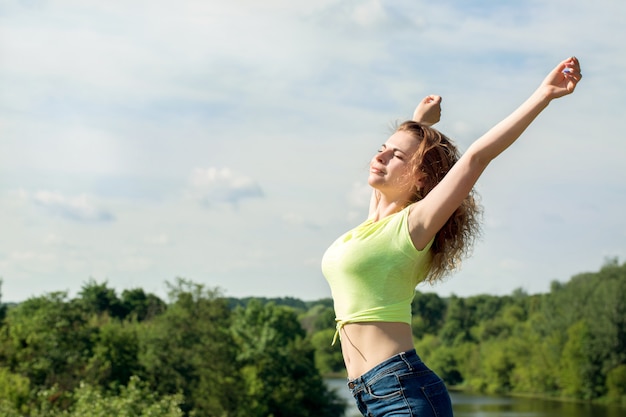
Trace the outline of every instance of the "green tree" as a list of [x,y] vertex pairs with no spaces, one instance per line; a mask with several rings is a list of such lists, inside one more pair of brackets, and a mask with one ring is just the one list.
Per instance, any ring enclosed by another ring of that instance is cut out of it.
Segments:
[[459,369],[459,364],[457,360],[456,349],[449,346],[442,346],[433,352],[429,359],[428,365],[449,385],[457,385],[463,382],[463,377]]
[[246,308],[236,309],[232,330],[239,350],[238,361],[241,367],[246,389],[246,417],[318,417],[343,415],[345,406],[339,400],[338,396],[327,388],[315,366],[313,348],[308,341],[293,309],[272,304],[263,305],[259,302],[249,302]]
[[85,366],[91,354],[93,329],[86,319],[81,308],[75,303],[69,302],[65,292],[56,292],[24,301],[8,311],[0,342],[1,355],[10,371],[28,378],[35,389],[57,385],[61,391],[74,389],[84,376]]
[[25,413],[7,401],[0,400],[0,414],[4,417],[22,417],[26,415],[33,417],[109,417],[113,416],[144,417],[180,417],[184,416],[179,406],[182,401],[182,395],[167,395],[160,398],[150,390],[149,386],[141,381],[136,377],[132,377],[127,386],[123,386],[117,394],[102,392],[99,387],[81,383],[77,389],[70,393],[65,393],[72,404],[65,410],[61,410],[48,400],[59,395],[55,387],[36,392],[40,400]]
[[593,397],[593,389],[592,382],[589,378],[593,370],[592,364],[590,363],[589,352],[590,334],[586,323],[583,319],[569,327],[567,332],[568,338],[562,351],[560,374],[560,384],[565,395],[577,398],[584,398],[589,399]]
[[[0,367],[0,402],[4,404],[9,409],[15,410],[17,412],[24,413],[28,410],[28,406],[30,394],[30,383],[29,379],[20,375],[12,373],[10,370],[4,367]],[[0,415],[5,415],[1,413],[2,409],[0,406]]]
[[510,379],[513,391],[526,394],[539,393],[546,395],[559,395],[558,376],[560,369],[561,347],[561,332],[550,335],[540,334],[536,329],[542,325],[538,324],[544,319],[540,313],[535,313],[527,320],[517,325],[513,330],[510,342],[513,347],[512,357],[515,367],[511,373]]
[[438,335],[446,345],[452,345],[459,344],[473,340],[470,330],[475,323],[471,308],[468,304],[465,299],[452,295],[449,299],[444,324]]
[[319,372],[324,375],[341,373],[345,373],[345,365],[339,343],[331,345],[336,329],[332,328],[330,329],[320,330],[312,335],[311,339],[311,343],[315,350],[315,365]]
[[412,330],[415,337],[421,337],[425,334],[437,334],[440,330],[443,324],[447,307],[446,302],[435,293],[423,293],[416,291],[412,304]]
[[486,383],[485,391],[489,393],[505,393],[510,391],[512,387],[511,377],[515,366],[514,355],[510,347],[511,341],[507,339],[505,340],[495,340],[481,345],[482,360],[482,364],[486,378]]
[[192,412],[200,416],[236,416],[241,404],[239,371],[236,366],[235,359],[236,352],[230,331],[231,314],[226,300],[222,298],[217,290],[206,289],[202,285],[178,278],[174,284],[168,284],[170,302],[166,311],[148,322],[143,322],[139,336],[139,361],[142,368],[141,377],[154,389],[162,395],[180,393],[184,394],[185,402],[182,407],[184,412]]
[[320,303],[312,305],[305,313],[300,314],[299,319],[301,325],[309,335],[311,335],[322,330],[335,329],[335,313],[333,308]]
[[609,399],[619,404],[626,406],[626,364],[622,364],[608,372],[606,384]]
[[134,376],[129,381],[128,385],[122,387],[117,395],[109,394],[103,394],[98,387],[82,384],[73,394],[73,404],[69,411],[62,414],[63,417],[82,417],[86,416],[93,417],[129,416],[136,417],[182,417],[183,413],[179,406],[184,401],[181,394],[167,395],[160,398],[151,390],[148,384],[144,383]]
[[83,306],[88,314],[99,315],[106,313],[112,317],[119,318],[124,318],[128,312],[124,307],[117,295],[114,289],[108,287],[106,281],[98,284],[95,280],[91,279],[84,284],[79,294],[78,303]]
[[131,322],[124,322],[117,320],[109,319],[99,325],[96,332],[92,333],[92,354],[86,366],[84,382],[95,386],[106,387],[112,386],[117,387],[127,385],[132,376],[141,373],[142,368],[138,360],[139,350],[138,325]]
[[129,316],[139,321],[148,320],[164,312],[167,307],[166,303],[154,294],[146,294],[143,289],[135,288],[136,289],[125,290],[122,292],[121,301],[123,308]]
[[2,301],[2,294],[1,290],[3,282],[3,280],[1,276],[0,279],[0,324],[3,322],[6,315],[7,307]]

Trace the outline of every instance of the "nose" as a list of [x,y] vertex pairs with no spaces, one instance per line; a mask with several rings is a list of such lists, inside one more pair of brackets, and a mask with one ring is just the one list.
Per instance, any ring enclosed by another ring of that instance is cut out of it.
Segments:
[[377,162],[381,163],[386,165],[390,159],[390,150],[385,149],[387,150],[383,150],[377,153],[375,158]]

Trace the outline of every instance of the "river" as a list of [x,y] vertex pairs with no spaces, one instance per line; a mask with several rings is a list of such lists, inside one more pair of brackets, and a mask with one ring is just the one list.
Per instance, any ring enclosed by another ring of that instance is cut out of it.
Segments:
[[[455,392],[451,392],[451,397],[455,417],[626,417],[626,408],[614,407],[568,402],[553,401],[531,398],[494,396]],[[328,386],[335,390],[348,402],[348,406],[345,417],[361,417],[345,384],[345,379],[336,379],[326,379]]]

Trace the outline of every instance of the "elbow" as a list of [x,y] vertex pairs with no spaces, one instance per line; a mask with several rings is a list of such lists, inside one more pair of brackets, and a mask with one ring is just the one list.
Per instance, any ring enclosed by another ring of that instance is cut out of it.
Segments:
[[464,155],[468,159],[469,165],[473,170],[477,170],[481,172],[485,169],[494,158],[496,156],[491,156],[486,152],[477,150],[470,147]]

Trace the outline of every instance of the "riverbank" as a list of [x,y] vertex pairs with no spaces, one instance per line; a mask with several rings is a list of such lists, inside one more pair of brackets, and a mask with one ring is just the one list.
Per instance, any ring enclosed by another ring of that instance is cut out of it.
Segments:
[[[537,396],[515,395],[491,395],[474,393],[454,387],[450,392],[455,417],[481,417],[495,415],[499,417],[518,417],[522,414],[526,417],[624,417],[626,410],[622,407],[598,404],[593,404],[588,402],[555,400],[554,398],[541,398]],[[344,417],[357,417],[361,416],[347,387],[345,377],[338,378],[325,378],[328,387],[336,391],[347,404],[347,408]]]
[[[515,392],[490,394],[476,391],[460,385],[447,386],[450,393],[463,394],[473,396],[497,396],[524,399],[525,400],[534,400],[549,401],[582,405],[589,405],[615,408],[623,410],[623,414],[618,417],[626,416],[626,398],[621,402],[612,401],[606,398],[601,398],[593,400],[586,400],[567,397],[559,397],[538,393],[523,393]],[[332,380],[337,381],[334,385],[340,385],[344,387],[347,380],[347,376],[345,372],[337,372],[333,373],[328,373],[323,376],[324,380]]]
[[516,398],[563,402],[564,403],[587,404],[620,408],[624,410],[624,414],[626,417],[626,398],[624,398],[622,402],[617,401],[613,401],[605,397],[597,398],[599,399],[589,400],[580,399],[569,397],[559,397],[538,393],[522,393],[516,392],[498,393],[492,394],[475,391],[459,385],[449,386],[448,387],[449,392],[463,393],[471,395],[498,395]]

